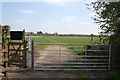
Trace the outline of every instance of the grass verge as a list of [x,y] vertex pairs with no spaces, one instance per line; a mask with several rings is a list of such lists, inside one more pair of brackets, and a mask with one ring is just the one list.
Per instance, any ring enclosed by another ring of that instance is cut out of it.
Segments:
[[120,70],[111,70],[109,73],[109,74],[112,79],[113,80],[120,80]]
[[76,71],[63,71],[66,73],[77,75],[78,77],[85,80],[89,80],[89,77],[85,71],[78,70]]

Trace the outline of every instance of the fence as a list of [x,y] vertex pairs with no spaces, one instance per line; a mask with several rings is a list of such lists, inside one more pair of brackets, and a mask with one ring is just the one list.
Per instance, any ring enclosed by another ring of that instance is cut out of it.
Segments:
[[1,52],[2,48],[2,43],[0,41],[0,62],[2,62],[1,58],[2,58]]
[[97,45],[89,44],[85,45],[75,44],[48,44],[43,43],[39,44],[36,44],[36,47],[34,53],[34,70],[110,70],[110,63],[111,49],[111,45]]

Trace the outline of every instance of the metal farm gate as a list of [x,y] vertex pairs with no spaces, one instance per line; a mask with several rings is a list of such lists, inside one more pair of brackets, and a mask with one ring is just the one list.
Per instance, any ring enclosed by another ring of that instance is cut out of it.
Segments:
[[34,45],[38,47],[35,47],[34,56],[34,70],[110,70],[110,63],[111,49],[111,45],[100,44],[95,45],[91,44],[84,45],[76,44],[52,44],[48,43],[50,44],[40,43],[42,44],[36,44]]

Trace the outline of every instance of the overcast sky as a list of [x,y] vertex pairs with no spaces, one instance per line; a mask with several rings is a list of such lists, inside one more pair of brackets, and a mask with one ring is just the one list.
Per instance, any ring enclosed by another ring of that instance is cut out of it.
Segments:
[[9,2],[6,0],[6,2],[2,2],[0,3],[0,7],[2,11],[2,15],[0,12],[0,19],[2,16],[2,20],[0,20],[1,23],[0,24],[6,24],[10,25],[12,30],[21,30],[26,29],[24,30],[32,32],[31,31],[35,32],[39,31],[51,33],[58,32],[56,33],[67,34],[65,33],[72,34],[98,34],[98,33],[100,30],[98,25],[94,23],[93,19],[90,17],[93,17],[94,13],[92,10],[87,9],[87,8],[86,4],[91,2],[90,1],[86,1],[82,0],[81,1],[59,0],[43,0],[31,2],[26,0],[26,2],[21,0],[22,2],[9,1]]

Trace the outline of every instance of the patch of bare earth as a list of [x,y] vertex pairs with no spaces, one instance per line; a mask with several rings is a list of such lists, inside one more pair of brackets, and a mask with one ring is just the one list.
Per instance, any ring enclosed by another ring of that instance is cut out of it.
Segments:
[[[66,47],[55,45],[51,46],[49,46],[43,50],[35,51],[34,56],[34,67],[41,68],[43,68],[47,66],[57,66],[55,65],[43,65],[42,63],[46,64],[53,63],[62,63],[66,62],[70,59],[73,58],[73,55],[68,51]],[[8,77],[9,76],[11,78],[80,78],[76,75],[70,74],[71,73],[66,73],[62,71],[48,71],[42,70],[44,71],[30,71],[15,73],[9,73]]]
[[[35,51],[34,56],[34,60],[35,64],[34,66],[38,68],[43,68],[44,70],[46,66],[57,66],[55,65],[43,65],[45,64],[58,63],[63,63],[67,62],[71,59],[74,59],[74,56],[76,56],[71,54],[73,53],[69,52],[69,51],[66,47],[62,46],[54,45],[53,46],[49,46],[43,50]],[[41,78],[56,78],[51,80],[56,80],[58,78],[73,78],[75,80],[79,80],[79,77],[80,75],[73,74],[67,73],[63,71],[48,71],[42,70],[44,71],[28,71],[16,72],[10,73],[8,74],[8,78],[18,78],[16,79],[20,78],[20,80],[26,80],[26,79],[30,80],[28,79],[35,80],[31,78],[39,78],[36,80],[41,80]],[[104,80],[108,80],[106,78],[110,78],[109,77],[108,72],[106,71],[86,71],[86,75],[90,76],[88,77],[92,79],[92,78],[96,80],[98,77],[98,79],[103,78],[104,78],[106,79]],[[68,79],[63,79],[66,80],[70,80]],[[13,79],[8,79],[11,80]],[[45,63],[43,64],[41,63]]]
[[[33,55],[37,56],[35,58],[35,67],[44,67],[46,66],[41,63],[52,65],[53,63],[55,66],[56,62],[57,64],[62,63],[67,63],[67,61],[70,61],[68,60],[73,59],[74,55],[73,57],[72,53],[69,52],[66,47],[61,46],[57,45],[52,45],[54,46],[49,46],[42,51],[39,51]],[[38,63],[40,64],[37,64]]]

